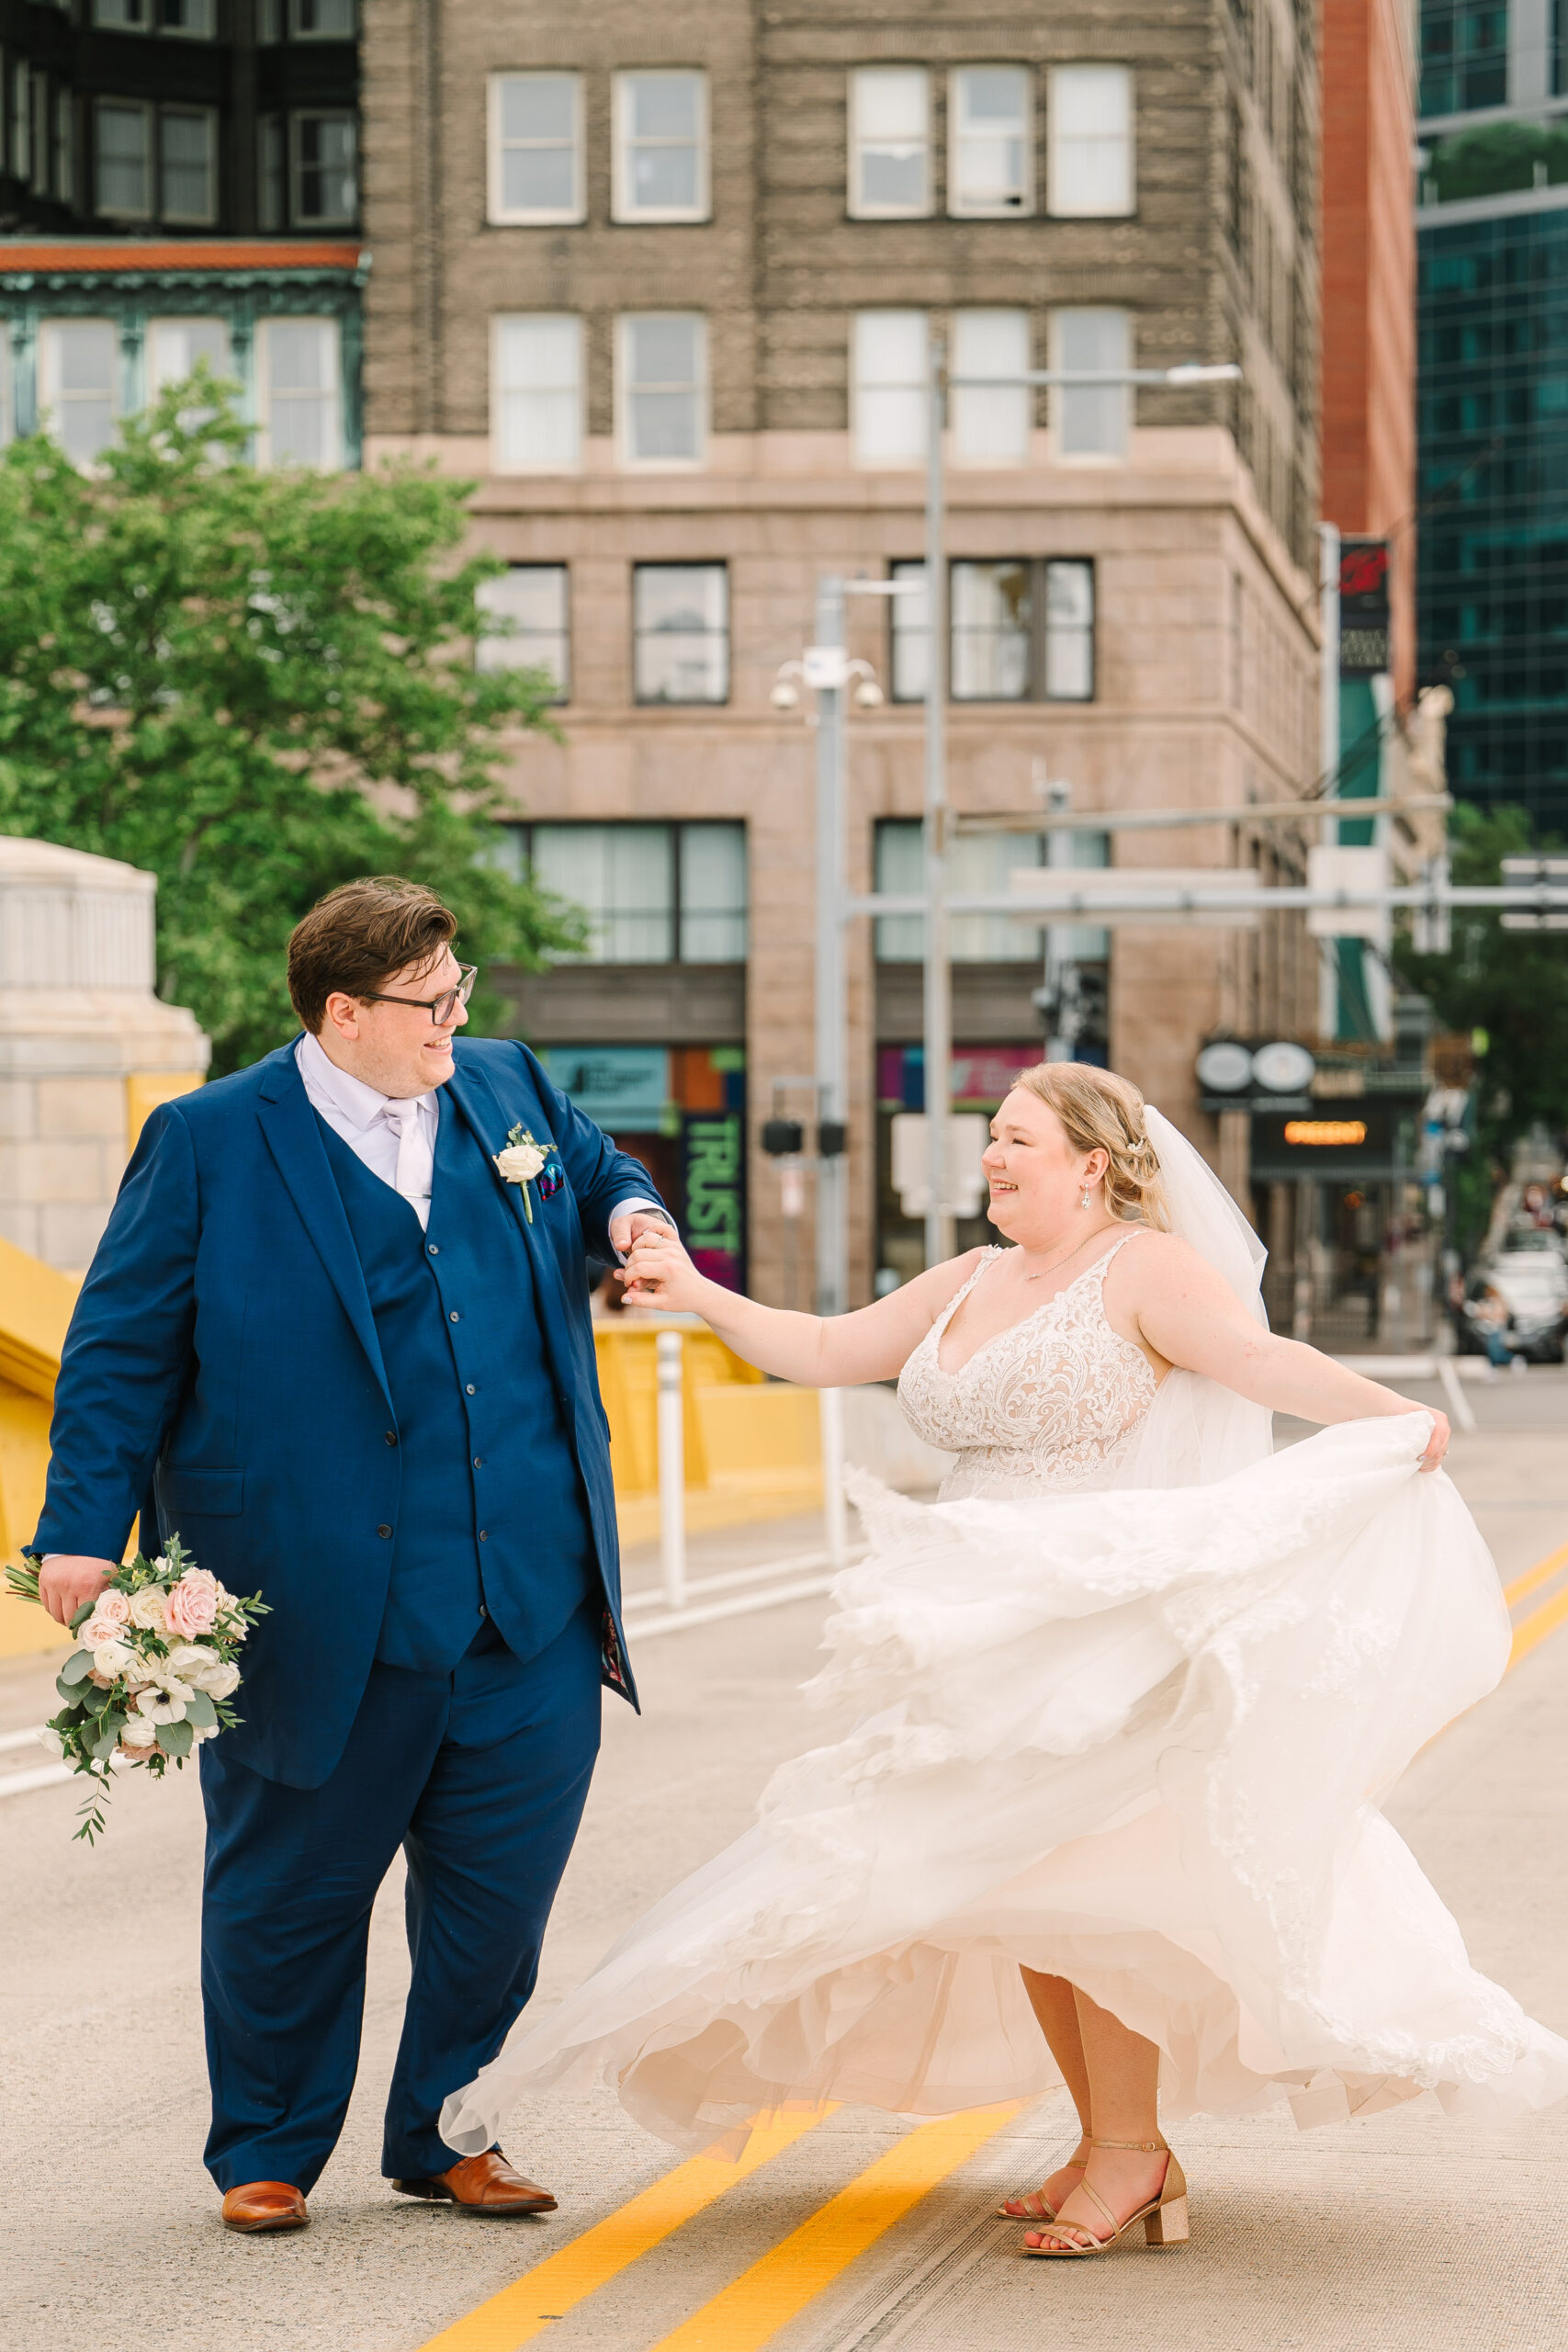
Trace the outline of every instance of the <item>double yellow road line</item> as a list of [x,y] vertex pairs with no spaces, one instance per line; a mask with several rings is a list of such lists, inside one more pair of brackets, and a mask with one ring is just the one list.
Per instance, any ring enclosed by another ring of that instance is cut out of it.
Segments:
[[[758,2352],[899,2220],[1021,2111],[1016,2103],[941,2120],[911,2130],[794,2231],[654,2346],[649,2352]],[[779,2156],[836,2110],[828,2107],[787,2109],[756,2123],[738,2161],[719,2147],[687,2161],[428,2342],[421,2352],[516,2352],[767,2163]],[[1515,1623],[1510,1669],[1568,1619],[1568,1544],[1564,1544],[1504,1589],[1510,1612],[1549,1586],[1554,1588]]]

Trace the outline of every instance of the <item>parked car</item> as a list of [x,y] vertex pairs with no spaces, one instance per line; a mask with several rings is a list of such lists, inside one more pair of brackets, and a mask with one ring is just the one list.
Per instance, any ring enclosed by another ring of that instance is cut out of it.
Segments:
[[1478,1263],[1467,1282],[1458,1318],[1460,1351],[1468,1353],[1486,1353],[1485,1331],[1488,1322],[1496,1323],[1496,1306],[1488,1300],[1500,1298],[1508,1311],[1505,1337],[1509,1347],[1534,1363],[1562,1363],[1568,1340],[1568,1254],[1559,1235],[1548,1230],[1519,1227],[1507,1232],[1500,1248]]

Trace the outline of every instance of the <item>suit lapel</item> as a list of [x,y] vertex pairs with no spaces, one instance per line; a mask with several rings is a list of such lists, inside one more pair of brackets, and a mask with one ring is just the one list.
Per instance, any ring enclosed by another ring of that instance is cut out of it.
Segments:
[[338,1188],[290,1046],[270,1058],[275,1066],[263,1085],[256,1110],[263,1133],[280,1174],[376,1374],[391,1414],[390,1393],[364,1275]]

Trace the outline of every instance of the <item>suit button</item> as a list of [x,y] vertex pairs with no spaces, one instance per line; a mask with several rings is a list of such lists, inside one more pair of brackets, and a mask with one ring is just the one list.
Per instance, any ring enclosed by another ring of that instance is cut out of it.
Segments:
[[456,1324],[460,1318],[459,1314],[457,1310],[451,1310],[449,1313],[449,1320]]
[[488,1617],[488,1609],[482,1601],[479,1605],[479,1613],[483,1620]]
[[393,1532],[390,1524],[383,1523],[377,1530],[378,1537],[384,1540],[390,1539]]
[[477,1468],[483,1466],[483,1458],[476,1455],[473,1459],[473,1466]]
[[396,1431],[388,1430],[385,1434],[385,1442],[388,1446],[395,1447],[399,1442]]
[[475,1384],[469,1383],[466,1385],[466,1392],[468,1396],[472,1396],[477,1393]]
[[482,1529],[479,1531],[479,1539],[481,1543],[487,1540],[488,1534],[488,1531]]
[[427,1244],[428,1254],[433,1257],[440,1253],[438,1245],[431,1244]]

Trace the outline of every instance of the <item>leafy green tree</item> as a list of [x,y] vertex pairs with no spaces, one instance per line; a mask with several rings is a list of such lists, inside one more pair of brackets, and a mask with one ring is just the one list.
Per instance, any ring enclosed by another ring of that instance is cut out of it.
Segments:
[[131,423],[94,474],[78,473],[43,435],[15,442],[0,462],[0,828],[128,861],[158,876],[158,991],[191,1009],[213,1040],[215,1075],[247,1063],[292,1034],[282,967],[288,930],[323,892],[355,875],[395,871],[435,887],[458,914],[468,960],[536,966],[579,937],[570,911],[503,871],[496,856],[500,768],[521,729],[548,729],[547,679],[525,669],[477,672],[468,651],[479,625],[475,591],[503,566],[492,558],[460,560],[468,486],[410,467],[334,476],[254,469],[225,389],[200,374]]
[[[1554,1136],[1568,1131],[1568,933],[1504,930],[1498,915],[1486,910],[1454,910],[1451,953],[1445,956],[1416,956],[1406,944],[1395,953],[1401,975],[1432,1001],[1439,1029],[1484,1033],[1485,1047],[1477,1069],[1477,1119],[1474,1145],[1459,1166],[1459,1213],[1461,1234],[1472,1240],[1485,1224],[1496,1165],[1508,1166],[1511,1144],[1539,1122]],[[1507,805],[1485,810],[1461,802],[1451,812],[1450,827],[1453,877],[1460,885],[1496,885],[1502,858],[1556,845],[1538,840],[1526,811]]]

